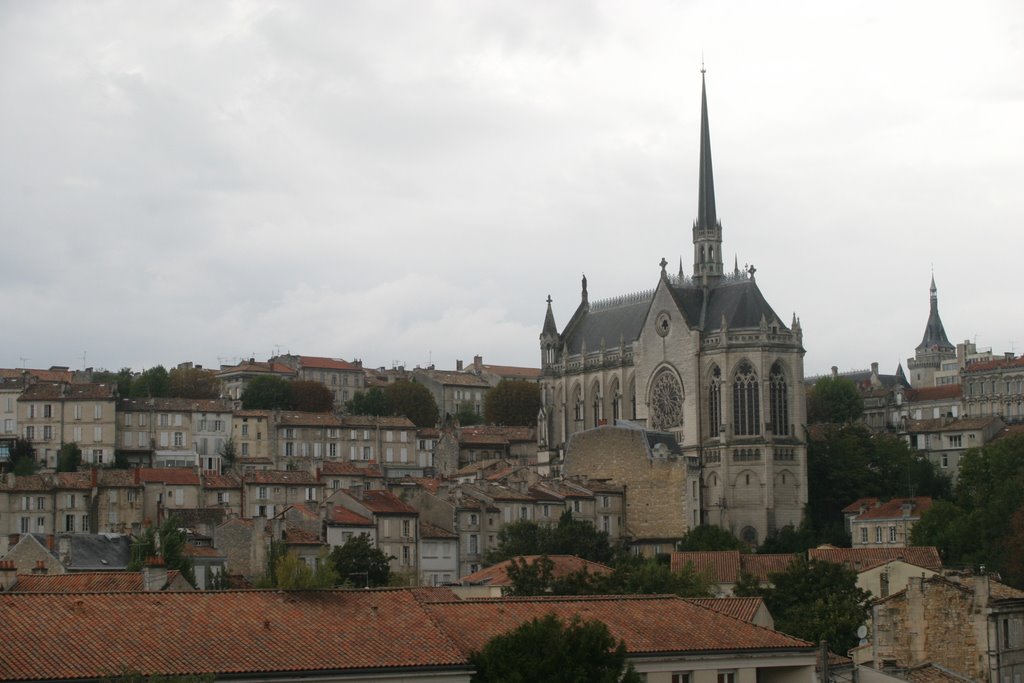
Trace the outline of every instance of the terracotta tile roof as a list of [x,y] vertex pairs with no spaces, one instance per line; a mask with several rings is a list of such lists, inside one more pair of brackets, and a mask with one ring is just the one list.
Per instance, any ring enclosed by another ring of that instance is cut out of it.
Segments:
[[434,439],[439,438],[440,434],[439,430],[435,428],[422,428],[417,430],[417,435],[419,438],[430,439]]
[[[0,640],[0,680],[49,680],[114,676],[123,668],[143,675],[252,674],[263,679],[277,672],[401,669],[424,667],[466,667],[466,657],[434,623],[411,592],[399,590],[371,590],[275,591],[217,591],[105,594],[5,594],[0,603],[0,623],[5,623],[5,637]],[[39,619],[41,613],[53,618]]]
[[770,574],[785,572],[798,559],[798,555],[792,554],[742,554],[741,559],[741,572],[754,576],[762,583],[768,582]]
[[359,372],[363,371],[362,367],[353,363],[337,358],[310,356],[302,355],[298,357],[301,368],[341,370]]
[[327,519],[327,523],[348,526],[362,526],[373,527],[374,523],[369,519],[342,506],[338,505],[333,507]]
[[489,389],[490,385],[483,379],[469,373],[457,371],[451,371],[429,370],[418,369],[414,371],[414,376],[424,376],[443,385],[448,385],[477,387],[483,389]]
[[672,551],[670,558],[670,564],[672,572],[680,572],[689,564],[693,565],[694,570],[698,573],[709,573],[717,583],[734,583],[738,580],[741,568],[739,551]]
[[949,384],[930,387],[923,387],[915,389],[908,388],[904,390],[904,394],[907,400],[911,402],[919,402],[937,400],[954,399],[958,399],[962,397],[962,384]]
[[348,415],[341,418],[341,422],[342,426],[352,428],[386,428],[416,430],[414,422],[403,416],[383,416],[361,415]]
[[315,476],[307,471],[299,470],[262,470],[248,473],[244,475],[243,480],[245,484],[266,484],[297,485],[316,486],[323,485],[316,480]]
[[164,397],[162,398],[123,398],[118,401],[117,407],[118,411],[127,411],[131,412],[146,411],[189,412],[212,413],[228,413],[232,411],[231,401],[218,399],[197,399]]
[[925,568],[938,571],[943,567],[937,549],[933,546],[894,548],[838,548],[830,546],[808,549],[808,559],[831,562],[845,565],[857,571],[861,571],[866,567],[894,560],[901,560]]
[[458,537],[454,532],[446,530],[424,521],[420,521],[420,537],[424,539],[454,539]]
[[[568,575],[584,569],[593,574],[610,574],[613,570],[608,566],[571,555],[550,555],[549,559],[553,562],[552,573],[553,578],[562,578]],[[473,585],[506,586],[511,584],[507,571],[513,560],[507,560],[462,577],[459,581],[462,585]],[[515,557],[515,560],[525,560],[530,566],[542,556],[536,555]]]
[[374,478],[379,478],[383,477],[383,473],[375,461],[336,461],[326,460],[322,463],[321,470],[322,476],[340,476],[344,475]]
[[880,500],[876,497],[864,497],[857,500],[843,508],[841,512],[845,514],[850,513],[859,513],[862,506],[866,508],[873,507]]
[[548,489],[542,485],[534,485],[529,488],[529,493],[533,499],[540,501],[548,501],[558,503],[564,502],[564,497],[555,492]]
[[196,557],[216,559],[225,558],[224,554],[213,547],[207,546],[198,546],[191,544],[186,544],[184,548],[183,554],[189,557]]
[[906,431],[911,433],[980,430],[991,426],[1001,418],[995,417],[978,417],[974,418],[938,418],[922,420],[906,420]]
[[[144,590],[143,577],[141,571],[98,571],[96,572],[73,572],[62,574],[37,575],[33,574],[19,574],[15,585],[11,592],[37,593],[89,593],[112,592],[136,592]],[[172,583],[181,573],[171,569],[168,573],[168,583]]]
[[[478,366],[484,371],[506,379],[535,380],[542,376],[542,370],[538,368],[484,364]],[[471,366],[468,370],[472,371],[475,366]]]
[[278,425],[285,426],[297,426],[339,428],[342,426],[342,420],[330,412],[322,413],[300,412],[282,412],[278,418]]
[[904,518],[903,506],[908,503],[911,507],[908,519],[917,519],[932,506],[932,499],[928,497],[915,497],[913,498],[897,498],[870,507],[863,512],[853,517],[853,521],[900,519]]
[[98,470],[98,482],[101,487],[105,487],[124,488],[129,487],[133,488],[140,487],[141,483],[137,481],[133,470],[108,469],[102,468]]
[[10,369],[0,369],[0,378],[9,379],[21,379],[25,374],[44,382],[71,382],[73,378],[73,373],[68,370],[64,370],[22,369],[18,368]]
[[273,411],[261,409],[250,409],[248,410],[239,410],[232,413],[236,417],[258,417],[269,418],[273,416]]
[[534,430],[532,427],[514,426],[496,426],[482,425],[480,426],[467,427],[460,429],[460,435],[462,440],[466,440],[467,435],[478,437],[490,436],[495,437],[500,437],[510,442],[535,442]]
[[1024,368],[1024,355],[1010,360],[1003,358],[984,361],[978,361],[967,364],[963,370],[964,374],[970,374],[995,370],[1003,369]]
[[204,474],[202,478],[205,488],[212,489],[237,489],[241,488],[241,480],[237,475],[231,474],[226,474],[222,475],[216,474]]
[[483,434],[463,431],[460,435],[459,440],[460,446],[497,446],[508,445],[508,439],[502,435],[492,434]]
[[763,597],[724,597],[722,598],[706,598],[688,599],[692,602],[701,606],[741,620],[752,623],[758,611],[764,604]]
[[400,499],[388,491],[382,490],[367,490],[362,492],[362,496],[360,501],[364,506],[375,514],[387,514],[418,515],[418,511],[413,507]]
[[114,400],[116,396],[116,385],[110,384],[75,384],[59,382],[41,382],[27,386],[18,401],[47,400]]
[[1000,430],[998,434],[993,437],[992,440],[1024,435],[1024,424],[1016,424],[1012,425],[1009,425]]
[[412,481],[425,490],[431,493],[435,494],[439,491],[442,481],[436,478],[420,477],[407,477],[405,479]]
[[309,531],[296,527],[289,527],[284,530],[285,542],[288,545],[314,545],[318,546],[323,544],[319,537]]
[[911,683],[963,683],[970,680],[966,678],[929,662],[915,666],[905,670],[901,676],[902,679]]
[[494,459],[492,458],[469,463],[455,472],[455,477],[462,477],[476,474],[479,471],[494,467],[502,467],[507,466],[510,462],[500,459]]
[[428,603],[422,605],[465,654],[478,650],[492,638],[533,619],[553,613],[566,622],[578,614],[585,619],[596,619],[606,624],[614,638],[624,640],[628,654],[735,652],[747,650],[768,651],[798,651],[814,655],[813,644],[739,620],[675,596],[597,596],[584,598],[578,597],[502,599]]
[[138,468],[133,470],[136,475],[137,481],[144,483],[162,483],[176,485],[193,485],[198,486],[200,482],[199,475],[190,468]]
[[276,374],[289,376],[293,376],[297,374],[295,370],[281,363],[259,362],[252,362],[246,361],[235,366],[223,367],[216,373],[219,376],[241,374]]

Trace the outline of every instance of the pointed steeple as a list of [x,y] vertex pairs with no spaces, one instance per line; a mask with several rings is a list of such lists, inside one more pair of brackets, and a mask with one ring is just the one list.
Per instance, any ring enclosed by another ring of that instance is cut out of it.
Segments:
[[557,328],[553,314],[552,305],[552,299],[550,295],[547,298],[547,308],[543,328],[541,333],[542,337],[546,336],[553,337],[557,337],[558,333]]
[[930,290],[930,313],[922,341],[915,350],[920,351],[936,349],[955,350],[954,346],[950,343],[946,335],[938,310],[937,289],[933,273],[931,280]]
[[702,276],[716,278],[723,275],[724,271],[721,251],[722,231],[717,215],[714,187],[705,78],[705,70],[702,65],[702,89],[698,195],[698,205],[697,216],[693,226],[694,262],[693,274],[695,279]]

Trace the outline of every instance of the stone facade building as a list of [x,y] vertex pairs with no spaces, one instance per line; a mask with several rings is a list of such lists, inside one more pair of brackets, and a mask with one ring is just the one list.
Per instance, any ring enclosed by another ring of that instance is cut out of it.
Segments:
[[[725,270],[722,251],[723,228],[716,213],[706,95],[702,86],[700,161],[697,217],[692,230],[693,276],[669,274],[665,258],[654,290],[591,303],[585,276],[578,308],[561,332],[555,323],[550,298],[540,339],[542,370],[542,407],[539,419],[540,460],[559,462],[570,439],[581,432],[624,419],[673,435],[686,459],[675,461],[686,473],[675,477],[677,485],[670,498],[679,503],[669,512],[681,533],[702,520],[723,526],[753,545],[784,525],[799,525],[806,496],[805,400],[802,331],[795,314],[788,327],[765,300],[755,280],[755,268]],[[700,485],[697,494],[680,486],[687,480],[691,459],[697,463]],[[696,522],[684,512],[691,508],[702,512]]]

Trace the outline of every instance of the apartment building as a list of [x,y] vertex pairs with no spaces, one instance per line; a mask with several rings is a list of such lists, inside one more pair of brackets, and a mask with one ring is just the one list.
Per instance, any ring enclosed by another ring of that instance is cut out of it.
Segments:
[[219,473],[222,468],[222,450],[231,433],[232,417],[231,405],[229,401],[175,398],[125,398],[117,402],[118,446],[132,465],[146,467],[195,467],[205,472]]
[[82,463],[100,465],[112,463],[116,446],[116,386],[109,384],[54,382],[38,382],[27,385],[18,400],[18,424],[22,437],[31,442],[36,449],[36,457],[42,466],[56,469],[58,452],[64,443],[74,442],[82,449]]
[[315,381],[324,385],[332,392],[336,406],[341,407],[354,396],[355,391],[362,391],[365,385],[365,374],[360,361],[351,362],[338,358],[285,354],[273,357],[268,363],[283,365],[295,371],[295,379],[307,381]]
[[372,521],[376,544],[382,551],[391,557],[391,570],[396,573],[407,574],[418,584],[419,578],[418,546],[419,542],[419,512],[413,507],[387,491],[353,489],[348,491],[340,491],[330,497],[333,503],[361,517]]
[[310,502],[317,503],[323,500],[323,485],[311,472],[299,470],[286,471],[278,470],[251,471],[242,476],[243,515],[249,517],[259,517],[270,518],[290,505]]

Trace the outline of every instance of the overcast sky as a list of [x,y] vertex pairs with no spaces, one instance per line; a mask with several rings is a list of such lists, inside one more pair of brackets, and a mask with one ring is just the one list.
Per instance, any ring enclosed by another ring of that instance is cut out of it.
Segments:
[[1017,2],[426,2],[45,2],[0,1],[0,298],[3,308],[0,367],[146,367],[192,361],[208,367],[285,352],[448,368],[477,354],[496,364],[539,366],[538,338],[549,293],[561,327],[579,304],[580,275],[586,273],[591,301],[655,287],[661,258],[692,272],[691,226],[696,214],[701,59],[705,59],[716,191],[727,262],[754,263],[762,292],[787,325],[795,311],[803,323],[807,374],[879,364],[888,373],[913,353],[924,332],[933,267],[944,325],[953,343],[969,338],[999,353],[1024,348],[1021,284],[1024,171],[1024,6]]

